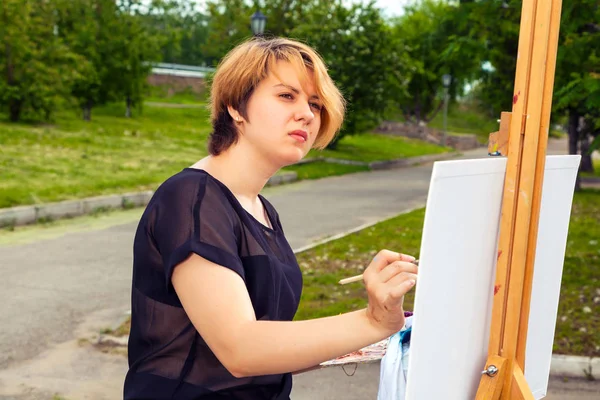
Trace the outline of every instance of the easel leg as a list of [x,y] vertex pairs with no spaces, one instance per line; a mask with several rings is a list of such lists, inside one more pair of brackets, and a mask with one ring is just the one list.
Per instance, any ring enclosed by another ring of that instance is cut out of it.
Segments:
[[507,368],[506,367],[506,359],[499,356],[493,356],[488,359],[486,366],[486,370],[492,366],[496,367],[497,371],[496,375],[487,374],[483,371],[478,390],[476,396],[476,400],[498,400],[500,397]]
[[513,382],[511,386],[511,394],[508,398],[511,400],[534,400],[534,397],[521,369],[517,364],[513,370],[512,378]]

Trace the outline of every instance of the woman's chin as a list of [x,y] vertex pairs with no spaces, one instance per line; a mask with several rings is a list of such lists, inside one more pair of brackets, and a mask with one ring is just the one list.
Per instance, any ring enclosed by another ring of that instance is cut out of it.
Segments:
[[291,151],[289,151],[284,154],[280,154],[279,158],[281,165],[281,167],[283,167],[295,164],[302,160],[306,155],[305,152],[298,148]]

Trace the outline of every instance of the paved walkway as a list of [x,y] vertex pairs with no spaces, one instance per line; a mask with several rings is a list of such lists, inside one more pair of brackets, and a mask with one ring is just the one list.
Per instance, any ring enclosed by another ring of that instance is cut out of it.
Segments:
[[[0,399],[50,399],[53,392],[64,393],[67,398],[114,399],[119,397],[126,364],[122,356],[99,354],[76,340],[80,337],[116,323],[129,308],[132,240],[140,210],[128,210],[98,219],[81,218],[53,228],[31,227],[7,237],[6,233],[0,239],[0,272],[4,278],[0,282],[0,327]],[[278,209],[287,235],[293,248],[297,249],[329,236],[395,215],[405,210],[424,205],[432,164],[412,168],[364,173],[298,183],[267,189],[264,193]],[[353,378],[346,377],[338,368],[304,374],[297,377],[293,400],[343,398],[347,400],[372,398],[378,381],[375,365],[362,372],[362,368]],[[566,145],[552,143],[548,153],[564,153]],[[486,157],[485,149],[465,153],[464,158]]]

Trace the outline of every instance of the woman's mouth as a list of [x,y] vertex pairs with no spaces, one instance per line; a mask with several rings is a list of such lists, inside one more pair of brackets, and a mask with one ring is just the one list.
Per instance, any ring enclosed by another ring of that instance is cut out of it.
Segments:
[[308,133],[306,131],[300,130],[296,130],[291,132],[288,134],[298,141],[303,143],[306,142],[306,141],[308,137]]

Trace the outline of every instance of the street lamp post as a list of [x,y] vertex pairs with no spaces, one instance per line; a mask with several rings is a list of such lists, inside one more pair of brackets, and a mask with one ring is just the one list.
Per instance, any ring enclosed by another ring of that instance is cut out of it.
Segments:
[[263,14],[258,10],[251,16],[250,20],[252,32],[253,32],[254,36],[259,36],[263,35],[265,29],[266,21],[266,16]]
[[444,87],[444,103],[443,126],[443,133],[442,146],[446,146],[447,130],[447,120],[449,89],[452,80],[452,76],[448,74],[444,74],[442,78],[442,82]]

